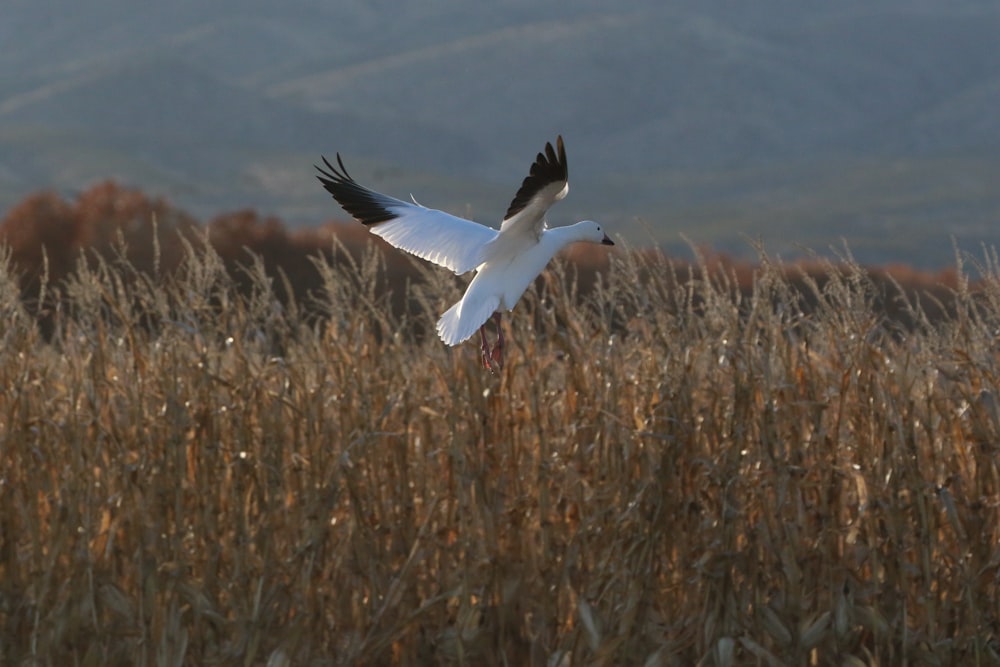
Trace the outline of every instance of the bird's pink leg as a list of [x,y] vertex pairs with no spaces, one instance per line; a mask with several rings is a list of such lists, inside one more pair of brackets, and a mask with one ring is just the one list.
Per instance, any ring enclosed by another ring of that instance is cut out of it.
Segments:
[[481,335],[482,347],[482,355],[484,367],[492,372],[493,368],[491,362],[491,350],[487,338],[485,330],[485,325],[482,325],[479,330]]
[[490,354],[491,360],[496,363],[498,369],[503,367],[503,357],[504,337],[501,322],[501,312],[495,312],[493,318],[496,324],[497,332],[497,341]]

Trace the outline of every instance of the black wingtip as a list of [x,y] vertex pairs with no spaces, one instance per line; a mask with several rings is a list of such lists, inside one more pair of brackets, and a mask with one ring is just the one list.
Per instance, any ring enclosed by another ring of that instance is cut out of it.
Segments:
[[371,225],[397,218],[397,214],[387,209],[379,200],[379,195],[357,183],[349,174],[338,151],[335,158],[339,167],[334,167],[326,157],[321,155],[322,161],[326,168],[314,165],[319,173],[316,177],[322,185],[344,209],[348,213],[362,224]]
[[[338,171],[325,156],[321,155],[321,159],[326,168],[314,164],[314,168],[319,172],[316,177],[331,194],[335,194],[332,188],[338,187],[338,184],[348,182],[354,182],[353,180],[341,166],[342,171]],[[339,153],[337,155],[338,162],[340,162]]]
[[504,217],[505,220],[515,215],[525,208],[533,197],[542,189],[551,183],[568,181],[568,166],[563,138],[560,133],[557,137],[555,149],[551,142],[547,142],[543,153],[538,153],[535,160],[530,169],[529,175],[525,178],[510,205]]

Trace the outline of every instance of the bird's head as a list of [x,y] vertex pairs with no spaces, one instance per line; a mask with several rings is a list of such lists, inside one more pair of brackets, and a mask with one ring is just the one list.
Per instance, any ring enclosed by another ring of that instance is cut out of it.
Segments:
[[614,243],[607,235],[604,231],[601,225],[594,221],[590,220],[584,220],[575,225],[580,231],[580,240],[607,245],[614,245]]

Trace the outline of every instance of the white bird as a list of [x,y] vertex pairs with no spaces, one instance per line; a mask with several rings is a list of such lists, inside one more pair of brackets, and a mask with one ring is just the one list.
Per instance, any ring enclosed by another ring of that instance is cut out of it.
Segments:
[[[324,187],[347,212],[393,246],[461,274],[475,270],[476,274],[462,298],[444,313],[436,325],[437,333],[445,344],[454,346],[470,338],[478,329],[481,335],[484,366],[492,371],[502,367],[504,340],[499,309],[511,310],[526,290],[557,252],[573,242],[582,241],[614,245],[597,222],[585,220],[569,226],[549,228],[544,216],[552,204],[565,197],[568,191],[568,171],[563,138],[558,136],[555,150],[550,142],[536,159],[509,207],[498,230],[440,211],[378,193],[359,184],[349,175],[338,152],[336,157],[339,169],[322,157],[326,170],[318,166],[318,178]],[[497,343],[491,348],[488,343],[484,325],[492,316],[497,323]]]

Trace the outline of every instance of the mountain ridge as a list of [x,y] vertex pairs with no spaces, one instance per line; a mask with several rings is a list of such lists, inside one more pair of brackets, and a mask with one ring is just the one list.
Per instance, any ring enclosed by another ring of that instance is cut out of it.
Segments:
[[[559,213],[607,217],[631,234],[636,216],[654,214],[660,240],[700,231],[684,221],[692,206],[705,206],[695,218],[714,210],[713,200],[756,208],[754,233],[784,243],[769,227],[759,202],[816,191],[818,205],[832,180],[805,182],[799,174],[843,165],[869,173],[880,160],[886,170],[903,161],[922,173],[948,158],[981,172],[939,175],[942,182],[1000,177],[1000,120],[999,6],[975,0],[949,5],[891,0],[874,7],[854,0],[824,7],[769,0],[756,4],[639,1],[558,8],[511,0],[483,9],[447,0],[420,8],[385,3],[292,1],[280,11],[264,2],[178,3],[151,9],[116,0],[93,3],[84,11],[53,12],[64,0],[39,4],[12,2],[0,39],[0,209],[37,189],[77,190],[108,177],[164,195],[201,216],[251,205],[298,224],[316,224],[339,213],[310,180],[317,156],[338,151],[377,187],[412,189],[422,202],[493,212],[504,205],[537,149],[560,132],[566,137],[574,189]],[[944,206],[932,226],[913,230],[917,236],[957,229],[974,241],[991,240],[999,198],[977,191],[970,206]],[[803,212],[801,241],[826,240],[827,217]],[[878,215],[879,197],[873,192],[850,215]],[[916,200],[925,182],[892,181]],[[705,192],[686,193],[681,186],[696,180]],[[941,245],[935,241],[918,251],[931,257]],[[924,219],[924,208],[912,209],[913,220]],[[748,231],[732,226],[731,239]]]

